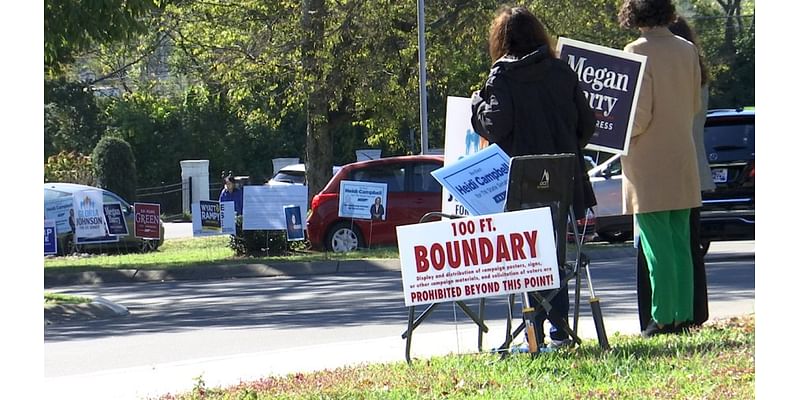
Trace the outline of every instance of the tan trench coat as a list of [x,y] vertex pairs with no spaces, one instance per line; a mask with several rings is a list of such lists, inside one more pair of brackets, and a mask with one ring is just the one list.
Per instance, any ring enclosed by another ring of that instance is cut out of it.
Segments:
[[697,50],[691,43],[674,35],[665,27],[657,27],[642,34],[640,38],[625,47],[625,51],[648,56],[637,106],[628,156],[622,156],[624,213],[631,214],[694,208],[700,206],[701,200],[697,158],[692,133],[694,115],[701,109],[700,87],[701,77]]

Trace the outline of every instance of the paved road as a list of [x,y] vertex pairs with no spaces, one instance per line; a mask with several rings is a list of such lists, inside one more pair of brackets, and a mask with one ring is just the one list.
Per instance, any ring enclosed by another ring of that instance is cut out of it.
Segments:
[[[406,327],[408,311],[403,305],[400,272],[245,279],[236,280],[125,284],[99,287],[86,286],[59,288],[60,292],[104,297],[129,308],[132,315],[111,320],[52,325],[45,328],[45,388],[54,398],[96,398],[136,398],[192,389],[194,378],[201,375],[209,385],[227,385],[268,375],[324,369],[363,362],[383,362],[403,360],[405,342],[399,337]],[[707,262],[711,317],[717,318],[754,312],[754,242],[713,243]],[[633,334],[638,332],[633,263],[633,258],[593,262],[592,273],[597,294],[601,298],[607,333],[612,338],[613,333]],[[464,353],[477,351],[476,329],[452,303],[445,303],[415,332],[412,353],[417,358],[453,352]],[[484,350],[501,343],[504,331],[504,302],[502,298],[490,298],[487,305],[487,323],[491,329],[484,339]],[[597,337],[584,299],[578,332],[585,340]]]

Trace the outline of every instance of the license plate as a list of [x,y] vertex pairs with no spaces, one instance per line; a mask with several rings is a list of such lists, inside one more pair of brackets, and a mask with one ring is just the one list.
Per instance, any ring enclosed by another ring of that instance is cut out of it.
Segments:
[[723,183],[727,182],[728,178],[728,170],[725,168],[717,168],[711,170],[712,177],[714,182],[717,183]]

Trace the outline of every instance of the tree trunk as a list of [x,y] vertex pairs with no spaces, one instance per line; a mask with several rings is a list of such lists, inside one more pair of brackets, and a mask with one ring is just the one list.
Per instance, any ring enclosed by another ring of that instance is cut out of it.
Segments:
[[306,164],[306,175],[310,199],[322,189],[332,176],[332,140],[328,122],[328,99],[323,68],[324,34],[324,26],[326,11],[324,0],[303,0],[302,28],[305,35],[302,46],[302,60],[304,76],[307,110]]

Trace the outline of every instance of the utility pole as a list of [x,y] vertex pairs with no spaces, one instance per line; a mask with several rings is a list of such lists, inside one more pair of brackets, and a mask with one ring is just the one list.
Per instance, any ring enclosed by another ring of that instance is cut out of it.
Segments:
[[420,116],[421,150],[421,154],[428,154],[428,136],[427,113],[426,67],[425,32],[424,0],[417,0],[418,16],[418,37],[419,59],[419,82],[420,104]]

